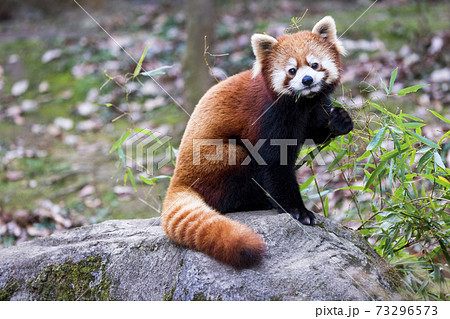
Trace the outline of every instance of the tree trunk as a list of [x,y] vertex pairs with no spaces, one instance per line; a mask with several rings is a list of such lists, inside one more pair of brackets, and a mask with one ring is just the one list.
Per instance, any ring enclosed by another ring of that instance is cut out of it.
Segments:
[[186,7],[187,29],[187,36],[186,49],[183,61],[184,95],[184,107],[190,114],[201,97],[215,82],[205,62],[204,52],[205,46],[205,35],[207,38],[207,43],[212,44],[215,26],[215,7],[212,0],[187,0]]

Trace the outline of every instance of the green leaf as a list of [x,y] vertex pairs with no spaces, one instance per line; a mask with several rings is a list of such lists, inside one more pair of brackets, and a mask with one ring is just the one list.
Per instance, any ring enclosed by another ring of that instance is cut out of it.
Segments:
[[422,171],[422,166],[425,165],[426,162],[429,161],[434,154],[434,149],[431,149],[427,151],[420,159],[417,166],[420,173],[421,169]]
[[128,169],[125,173],[124,178],[124,186],[126,186],[126,184],[128,177]]
[[163,145],[163,144],[157,136],[150,130],[149,129],[145,129],[135,128],[133,131],[141,133],[152,137],[161,145]]
[[104,70],[104,74],[105,78],[106,78],[110,81],[115,79],[113,78],[107,74],[106,70]]
[[372,185],[375,179],[385,168],[386,161],[382,161],[384,162],[380,162],[377,167],[371,174],[369,178],[364,187],[365,190],[369,188],[368,187]]
[[329,166],[328,169],[329,172],[343,157],[344,157],[347,152],[347,150],[342,150],[339,154],[333,161]]
[[125,155],[121,146],[119,146],[117,150],[118,150],[118,154],[121,161],[124,167],[126,167],[126,160]]
[[422,88],[431,85],[429,84],[419,84],[421,85],[417,85],[405,88],[401,90],[396,95],[403,96],[406,94],[415,92]]
[[368,189],[367,190],[362,186],[347,186],[349,187],[344,187],[337,189],[340,190],[352,190],[363,191],[367,191],[372,192],[372,190]]
[[389,90],[388,89],[384,83],[381,77],[380,78],[382,86],[384,89],[387,95],[388,93],[389,95]]
[[446,169],[446,168],[441,157],[437,151],[435,151],[434,154],[434,162],[440,167],[444,170]]
[[450,183],[445,180],[447,179],[443,178],[440,178],[440,176],[436,177],[434,175],[430,174],[422,174],[422,178],[423,177],[435,183],[439,184],[443,186],[447,189],[450,189]]
[[336,99],[332,98],[332,103],[334,107],[337,107],[346,109],[344,105],[338,101]]
[[437,149],[441,149],[439,145],[427,138],[413,132],[411,132],[407,131],[406,133],[411,136],[416,138],[416,139],[429,146]]
[[388,94],[391,94],[394,83],[397,75],[398,70],[398,66],[392,73],[390,79]]
[[403,153],[409,149],[408,145],[407,147],[402,148],[401,150],[397,149],[395,149],[387,153],[382,155],[380,158],[380,160],[385,162],[390,159],[395,157],[395,156],[399,155]]
[[438,142],[438,145],[441,145],[445,138],[449,136],[450,135],[450,131],[447,131],[440,139]]
[[430,110],[429,110],[431,113],[443,121],[450,124],[450,120],[444,117],[438,113],[434,111]]
[[316,175],[311,176],[310,178],[300,185],[300,191],[302,191],[308,187],[313,181],[315,179]]
[[163,66],[161,67],[160,67],[151,71],[143,72],[139,75],[150,77],[161,75],[167,74],[162,70],[164,70],[170,68],[172,68],[172,66]]
[[133,173],[132,172],[130,168],[128,166],[127,168],[127,172],[129,176],[130,180],[135,192],[137,192],[136,184]]
[[143,176],[139,176],[140,179],[145,183],[149,185],[153,185],[154,183],[155,182],[151,179],[149,179]]
[[324,209],[324,216],[327,217],[328,217],[329,209],[329,200],[328,195],[325,199],[324,204],[323,211]]
[[406,122],[408,123],[403,123],[403,125],[406,129],[407,128],[413,129],[420,128],[426,125],[427,124],[415,122]]
[[397,137],[393,131],[394,130],[389,129],[390,134],[392,137],[394,142],[395,148],[400,150],[401,148]]
[[370,156],[371,156],[372,153],[370,151],[366,151],[365,153],[360,156],[360,157],[356,159],[356,162],[358,162]]
[[170,179],[173,177],[166,175],[160,175],[153,177],[150,179],[143,176],[139,176],[140,179],[145,183],[149,185],[154,185],[155,181],[163,179]]
[[129,136],[132,133],[129,131],[127,131],[115,142],[109,152],[110,153],[111,153],[120,147]]
[[145,47],[145,48],[143,53],[140,58],[139,62],[137,64],[135,69],[133,73],[133,77],[137,77],[139,75],[142,65],[144,59],[147,53],[147,51],[149,47],[150,43]]
[[333,170],[334,171],[343,170],[353,167],[354,164],[352,163],[347,163]]
[[385,130],[386,132],[386,127],[382,127],[378,132],[369,144],[366,149],[368,151],[370,151],[377,147],[381,144],[382,140],[383,137],[384,139]]
[[414,121],[423,122],[423,120],[421,119],[406,113],[401,113],[399,116],[402,118],[408,118],[414,120]]

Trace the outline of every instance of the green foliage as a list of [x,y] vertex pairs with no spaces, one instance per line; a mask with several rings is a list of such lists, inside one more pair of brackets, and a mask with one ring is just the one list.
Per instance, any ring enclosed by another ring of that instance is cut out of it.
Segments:
[[[153,81],[155,76],[164,75],[164,70],[172,67],[170,66],[163,66],[149,71],[143,70],[142,66],[150,44],[148,44],[145,48],[132,74],[129,73],[123,76],[110,77],[105,70],[104,74],[106,81],[101,88],[106,87],[109,83],[113,83],[120,87],[124,90],[125,94],[126,103],[128,107],[128,111],[124,111],[112,103],[104,103],[107,108],[112,107],[122,113],[113,120],[113,122],[124,117],[128,117],[133,127],[127,129],[113,144],[109,153],[117,152],[119,163],[116,173],[123,167],[125,171],[123,177],[123,182],[125,186],[129,180],[136,193],[137,191],[137,186],[132,167],[127,166],[127,158],[134,161],[135,154],[139,152],[148,156],[153,156],[156,154],[146,154],[146,143],[142,143],[142,138],[136,139],[136,134],[151,137],[151,139],[162,146],[161,150],[168,146],[172,159],[172,163],[175,164],[175,155],[176,151],[170,142],[166,145],[149,129],[136,128],[133,118],[129,102],[130,91],[127,86],[129,82],[137,81],[142,84],[139,77],[150,77]],[[153,186],[161,200],[162,196],[157,186],[157,182],[168,177],[164,175],[147,177],[140,175],[138,180]],[[122,146],[130,137],[133,132],[131,137],[135,139],[137,143],[133,143],[132,154],[126,154]],[[116,79],[124,77],[124,85]],[[137,167],[137,169],[143,171],[146,167]]]
[[[320,195],[324,214],[328,214],[328,201],[323,199],[325,193],[343,190],[349,193],[356,209],[349,212],[349,218],[360,223],[359,232],[372,243],[377,252],[391,262],[404,277],[405,286],[411,292],[425,299],[449,299],[449,279],[442,274],[448,273],[450,261],[448,250],[450,239],[450,219],[449,215],[450,193],[450,169],[445,166],[442,157],[443,143],[448,140],[449,132],[445,133],[436,143],[423,135],[422,129],[426,124],[423,120],[400,111],[392,112],[384,105],[369,100],[357,118],[355,129],[346,136],[341,136],[330,143],[322,150],[331,152],[335,158],[328,166],[328,171],[340,171],[348,186],[335,190],[322,189]],[[392,89],[397,73],[397,69],[392,73],[389,88],[382,84],[388,96],[392,94]],[[416,91],[426,85],[418,85],[399,91],[397,96]],[[304,192],[315,179],[315,175],[303,183],[300,187]],[[450,121],[435,111],[429,111],[441,120],[449,123]],[[311,167],[315,164],[311,161],[306,161]]]

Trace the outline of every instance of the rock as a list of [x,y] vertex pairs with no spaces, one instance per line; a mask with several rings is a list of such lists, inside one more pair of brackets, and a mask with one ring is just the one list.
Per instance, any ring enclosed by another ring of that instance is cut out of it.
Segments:
[[22,179],[24,175],[22,171],[7,171],[6,174],[6,178],[10,181],[16,181]]
[[442,36],[437,35],[432,38],[430,46],[428,49],[428,53],[432,55],[437,53],[440,52],[444,45],[444,40]]
[[80,115],[85,116],[89,116],[96,112],[98,109],[98,105],[90,102],[85,101],[87,102],[82,102],[77,105],[77,111]]
[[69,130],[73,128],[74,124],[73,120],[69,118],[56,117],[53,124],[58,127],[64,130]]
[[438,69],[432,72],[430,76],[431,81],[436,83],[449,82],[450,80],[450,68],[444,68],[442,69]]
[[88,184],[81,189],[78,194],[79,197],[86,197],[91,195],[94,194],[95,190],[95,187],[93,185],[89,184]]
[[113,190],[116,195],[130,195],[134,193],[134,191],[133,187],[126,186],[122,186],[116,185]]
[[286,214],[279,215],[271,211],[246,213],[234,213],[227,216],[247,224],[258,232],[265,240],[268,248],[261,264],[249,269],[237,270],[210,258],[202,253],[176,245],[166,237],[161,227],[159,218],[143,220],[115,220],[78,228],[20,244],[16,246],[0,250],[0,297],[5,300],[399,300],[409,298],[398,290],[399,283],[396,274],[382,258],[354,231],[334,223],[328,219],[318,216],[318,223],[315,227],[303,226]]
[[62,53],[61,49],[53,49],[45,52],[42,57],[41,60],[42,63],[47,63],[55,59],[58,59],[61,55]]
[[38,90],[40,93],[44,93],[48,91],[49,89],[49,83],[48,81],[44,81],[39,84]]
[[87,94],[86,98],[86,102],[88,102],[93,103],[97,101],[99,96],[99,91],[97,89],[93,88],[92,89],[91,88]]
[[55,125],[51,124],[47,126],[47,133],[54,137],[59,136],[61,133],[61,128]]
[[158,97],[151,99],[147,99],[144,103],[144,108],[146,111],[150,111],[165,104],[165,98],[162,96],[158,96]]
[[78,135],[74,135],[70,134],[71,135],[64,135],[62,140],[64,144],[71,146],[75,146],[79,141],[79,137]]
[[39,106],[38,102],[34,100],[24,100],[21,105],[21,108],[22,112],[26,113],[28,112],[32,112],[37,110]]
[[28,88],[29,84],[28,80],[20,80],[22,81],[15,82],[12,87],[11,90],[11,94],[14,96],[19,96],[23,94]]
[[76,65],[72,68],[72,74],[75,78],[79,79],[87,75],[91,74],[95,72],[95,66],[92,64],[87,64],[84,63]]
[[89,120],[79,122],[76,126],[76,130],[80,132],[83,132],[97,130],[101,128],[101,122],[97,119],[87,119]]

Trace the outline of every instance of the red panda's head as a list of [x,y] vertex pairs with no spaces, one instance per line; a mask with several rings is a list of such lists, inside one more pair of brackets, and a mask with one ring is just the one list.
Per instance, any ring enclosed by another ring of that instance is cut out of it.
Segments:
[[339,81],[341,73],[341,67],[340,54],[345,54],[345,49],[337,39],[335,21],[328,15],[318,22],[311,31],[301,31],[294,34],[285,34],[276,39],[270,36],[261,34],[254,34],[251,39],[253,49],[256,59],[253,69],[253,78],[261,72],[268,85],[279,95],[290,95],[312,97],[321,91],[333,89]]

